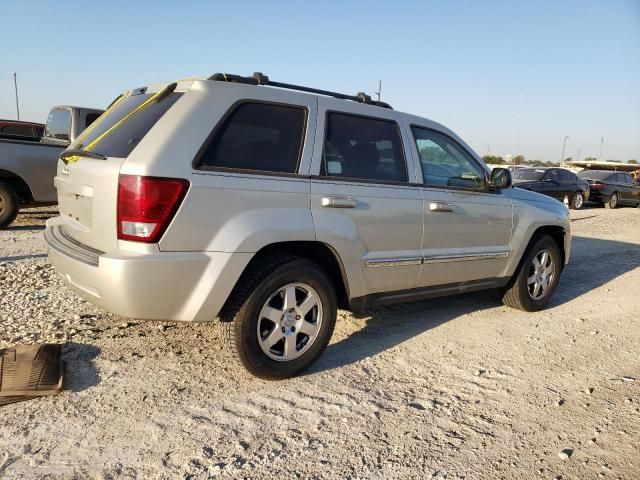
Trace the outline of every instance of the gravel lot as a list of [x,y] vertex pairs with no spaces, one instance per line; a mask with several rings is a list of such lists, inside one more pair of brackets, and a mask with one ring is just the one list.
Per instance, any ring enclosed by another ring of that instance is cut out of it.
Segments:
[[0,346],[45,341],[66,343],[65,356],[68,367],[68,388],[61,395],[0,407],[0,477],[5,478],[450,478],[640,478],[640,213],[640,209],[587,208],[572,214],[574,237],[572,262],[565,271],[550,309],[532,315],[503,307],[495,294],[488,292],[378,309],[357,317],[342,311],[330,347],[309,375],[282,382],[259,381],[230,365],[217,324],[144,323],[108,314],[68,292],[47,262],[42,237],[45,219],[54,214],[55,209],[37,209],[20,216],[16,224],[0,233]]

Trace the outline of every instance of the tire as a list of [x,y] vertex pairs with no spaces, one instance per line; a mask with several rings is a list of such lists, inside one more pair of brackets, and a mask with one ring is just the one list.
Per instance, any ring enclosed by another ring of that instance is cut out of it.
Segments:
[[613,209],[617,208],[619,204],[619,201],[618,192],[613,192],[608,201],[604,203],[605,207],[608,209]]
[[[533,241],[532,247],[528,249],[521,263],[503,297],[503,303],[513,308],[530,312],[544,309],[557,288],[562,267],[561,254],[555,240],[546,234]],[[543,270],[536,273],[537,268],[534,259],[540,264],[541,256],[545,251],[552,262],[547,264]],[[536,294],[536,286],[540,283],[540,290]]]
[[[323,269],[311,261],[299,257],[275,256],[261,261],[248,269],[241,277],[221,312],[220,317],[231,354],[235,361],[256,376],[266,379],[280,379],[293,377],[311,366],[320,356],[328,344],[334,329],[337,313],[337,298],[333,284]],[[306,307],[316,301],[306,314]]]
[[0,228],[4,228],[13,222],[18,214],[19,206],[18,198],[16,193],[11,186],[3,182],[0,182]]
[[581,192],[575,192],[571,198],[570,204],[570,208],[576,210],[577,210],[581,209],[584,204],[584,194]]

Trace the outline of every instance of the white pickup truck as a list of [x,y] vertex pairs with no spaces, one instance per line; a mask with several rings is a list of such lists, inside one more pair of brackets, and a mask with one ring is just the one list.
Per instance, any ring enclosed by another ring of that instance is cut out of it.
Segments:
[[57,160],[62,151],[79,136],[81,132],[101,115],[104,110],[70,106],[56,106],[51,109],[46,123],[45,132],[40,142],[26,141],[10,139],[0,139],[0,228],[7,226],[16,218],[19,209],[31,206],[57,204],[57,195],[53,183],[56,172]]

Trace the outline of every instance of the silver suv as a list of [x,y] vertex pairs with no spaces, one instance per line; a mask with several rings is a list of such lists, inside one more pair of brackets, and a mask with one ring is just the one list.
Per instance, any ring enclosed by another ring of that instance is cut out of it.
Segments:
[[72,289],[85,299],[119,315],[143,319],[223,322],[232,356],[259,377],[289,378],[310,366],[321,354],[332,336],[338,308],[361,310],[379,305],[492,288],[503,288],[505,304],[528,311],[544,308],[557,287],[560,274],[568,260],[571,239],[567,208],[547,196],[511,187],[510,173],[504,169],[489,170],[472,150],[450,130],[430,120],[402,113],[363,94],[352,96],[276,82],[259,73],[251,77],[217,74],[206,80],[192,80],[141,88],[122,94],[94,124],[61,155],[55,180],[59,198],[60,216],[48,221],[45,234],[50,260]]

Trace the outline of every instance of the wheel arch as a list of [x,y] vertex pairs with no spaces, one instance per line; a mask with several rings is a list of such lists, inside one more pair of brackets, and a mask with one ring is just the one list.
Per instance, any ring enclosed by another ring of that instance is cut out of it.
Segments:
[[16,174],[10,171],[4,169],[0,169],[0,181],[6,183],[11,186],[18,196],[20,203],[27,203],[33,201],[33,196],[30,188],[27,183],[23,178]]
[[325,270],[335,288],[339,308],[349,308],[349,288],[347,275],[343,264],[337,252],[329,245],[323,242],[315,241],[287,241],[268,244],[256,252],[243,271],[248,271],[256,263],[270,256],[284,255],[295,256],[307,259],[317,264]]

